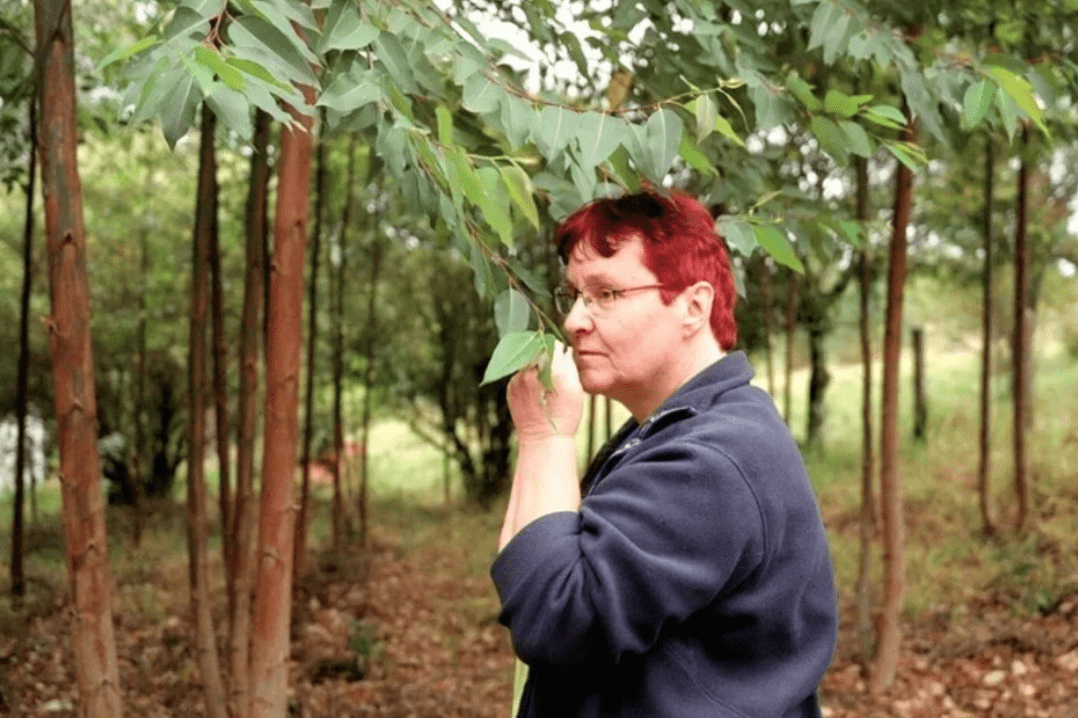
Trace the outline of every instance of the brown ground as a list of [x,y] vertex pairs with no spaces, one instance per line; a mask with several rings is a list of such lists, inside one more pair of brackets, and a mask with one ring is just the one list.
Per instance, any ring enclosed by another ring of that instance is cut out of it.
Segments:
[[[489,556],[486,534],[470,537],[452,517],[428,517],[439,535],[438,522],[454,525],[443,540],[413,541],[396,528],[376,528],[366,560],[357,552],[322,557],[302,587],[293,648],[293,714],[308,717],[451,718],[507,718],[512,660],[506,633],[496,622],[497,601],[481,567]],[[884,696],[868,696],[860,667],[845,655],[852,639],[844,629],[839,656],[821,686],[825,715],[834,718],[900,718],[962,716],[1078,718],[1078,598],[1059,603],[1050,614],[1028,620],[990,602],[908,624],[896,684]],[[148,569],[142,583],[123,584],[116,592],[118,649],[127,717],[204,716],[189,640],[184,564]],[[15,716],[74,716],[75,689],[68,644],[69,616],[61,584],[37,586],[36,597],[20,614],[7,614],[0,640],[0,714]]]

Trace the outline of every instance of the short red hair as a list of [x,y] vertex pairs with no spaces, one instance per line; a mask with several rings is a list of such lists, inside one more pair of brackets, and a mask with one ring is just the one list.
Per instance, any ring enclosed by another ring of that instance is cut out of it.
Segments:
[[730,350],[737,342],[737,326],[734,314],[737,293],[724,240],[716,231],[714,220],[708,210],[689,194],[678,191],[665,195],[652,191],[601,199],[586,204],[565,220],[555,231],[554,240],[562,260],[567,263],[574,248],[582,241],[602,257],[613,256],[625,241],[639,236],[643,241],[644,263],[663,285],[662,302],[669,304],[685,288],[701,280],[710,282],[715,292],[710,319],[712,333],[723,350]]

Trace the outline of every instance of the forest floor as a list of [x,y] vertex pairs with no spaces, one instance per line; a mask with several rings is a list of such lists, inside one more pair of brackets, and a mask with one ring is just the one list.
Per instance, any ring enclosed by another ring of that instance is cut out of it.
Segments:
[[[499,512],[425,507],[397,501],[375,506],[368,551],[350,550],[313,556],[311,569],[298,587],[294,623],[291,714],[304,717],[453,718],[508,718],[513,662],[507,634],[496,622],[498,602],[486,573]],[[852,658],[853,629],[844,625],[836,658],[820,689],[825,716],[832,718],[997,717],[1078,718],[1078,596],[1059,601],[1044,614],[1020,615],[1004,602],[991,599],[907,620],[895,685],[881,696],[869,696],[860,664]],[[176,544],[171,561],[141,562],[142,572],[118,571],[114,604],[125,715],[146,718],[206,715],[192,655],[183,544]],[[75,682],[70,651],[70,612],[62,580],[37,578],[34,600],[17,612],[7,605],[0,619],[0,714],[19,716],[74,716]]]

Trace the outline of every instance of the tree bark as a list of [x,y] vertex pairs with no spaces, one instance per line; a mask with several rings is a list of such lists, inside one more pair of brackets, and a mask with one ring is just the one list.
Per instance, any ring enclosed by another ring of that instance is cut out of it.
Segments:
[[[895,674],[901,638],[900,618],[905,589],[905,565],[902,497],[899,482],[898,451],[898,416],[899,368],[902,338],[902,322],[907,251],[907,230],[912,210],[912,172],[901,162],[897,170],[888,275],[888,296],[884,340],[880,467],[881,481],[881,525],[884,542],[884,602],[879,629],[879,642],[875,664],[871,675],[870,690],[877,694],[892,684]],[[903,132],[903,140],[912,141],[915,132],[912,122]]]
[[12,595],[19,600],[25,595],[24,550],[24,475],[26,464],[26,423],[28,399],[29,350],[29,314],[33,273],[34,194],[35,190],[37,146],[37,129],[36,96],[29,99],[29,125],[30,139],[23,252],[23,282],[20,299],[19,332],[19,352],[17,362],[16,395],[16,456],[15,461],[10,574]]
[[131,456],[131,475],[133,530],[133,543],[136,548],[140,546],[143,522],[143,497],[145,481],[143,445],[145,441],[144,416],[146,407],[147,359],[147,279],[149,271],[148,229],[143,228],[139,236],[140,252],[139,316],[136,328],[135,390],[133,418],[134,428],[134,438]]
[[364,377],[364,397],[362,421],[363,468],[359,490],[359,532],[361,545],[366,545],[368,530],[368,511],[369,463],[367,459],[366,449],[369,445],[372,404],[373,378],[373,371],[375,359],[375,346],[374,335],[377,330],[377,304],[376,299],[383,252],[383,248],[377,223],[373,235],[373,243],[370,261],[369,289],[368,296],[365,356],[366,363]]
[[826,337],[829,332],[828,321],[824,316],[818,315],[809,322],[807,327],[810,355],[810,375],[806,416],[806,446],[818,446],[822,440],[821,436],[825,422],[826,414],[825,391],[830,382],[830,374],[827,366]]
[[764,345],[767,369],[768,393],[774,397],[774,376],[772,342],[772,314],[773,310],[771,272],[770,265],[766,256],[761,258],[761,290],[764,320]]
[[861,503],[859,517],[859,536],[860,546],[856,594],[857,617],[856,621],[859,649],[866,659],[871,655],[874,638],[871,619],[872,613],[871,569],[872,545],[876,530],[875,494],[873,489],[874,464],[872,410],[872,360],[870,302],[872,287],[872,273],[867,224],[870,219],[868,165],[867,158],[858,158],[856,165],[857,174],[856,215],[861,224],[864,244],[860,252],[859,295],[859,330],[863,371],[861,493]]
[[784,415],[787,426],[791,423],[793,346],[796,326],[798,297],[798,274],[792,270],[788,270],[788,277],[785,328],[786,337],[785,358]]
[[67,567],[73,608],[72,639],[81,718],[117,718],[122,715],[117,657],[113,629],[104,506],[96,431],[97,415],[86,256],[86,242],[76,147],[77,142],[74,61],[71,4],[65,0],[35,0],[35,31],[38,50],[41,123],[39,129],[51,310],[48,323],[55,401]]
[[205,439],[206,323],[208,311],[209,257],[216,205],[215,116],[204,104],[202,111],[198,184],[193,245],[189,342],[187,519],[188,523],[189,571],[192,617],[196,633],[197,663],[201,674],[207,714],[216,718],[227,718],[227,714],[210,603],[209,572],[206,520],[206,492],[204,472]]
[[[307,233],[312,143],[310,118],[292,110],[296,125],[281,129],[273,258],[267,319],[266,376],[266,401],[261,503],[259,518],[258,564],[252,633],[251,666],[252,714],[255,718],[284,718],[287,711],[287,696],[294,526],[293,488],[297,453],[298,423],[298,392],[302,322],[304,256]],[[313,89],[304,87],[307,102],[314,103]]]
[[925,388],[924,363],[924,332],[922,327],[913,327],[911,331],[911,338],[914,368],[913,375],[914,409],[913,438],[922,442],[926,436],[927,414],[927,404]]
[[993,231],[995,151],[993,138],[990,133],[986,133],[985,173],[984,184],[984,211],[982,223],[985,255],[982,282],[982,349],[981,364],[978,486],[979,506],[984,534],[989,537],[995,534],[994,508],[991,496],[991,386],[993,333],[992,328],[993,300],[994,250]]
[[270,130],[270,116],[262,110],[256,110],[245,222],[245,243],[246,265],[240,346],[240,384],[237,423],[238,435],[235,503],[232,511],[233,525],[233,549],[231,554],[234,594],[230,624],[230,705],[233,718],[246,718],[250,714],[249,667],[249,648],[254,559],[252,536],[256,518],[253,497],[254,452],[257,427],[257,401],[259,382],[260,339],[262,332],[264,257],[263,252],[267,223],[266,211],[269,176],[268,150]]
[[1014,331],[1013,336],[1013,384],[1014,388],[1013,405],[1013,438],[1015,485],[1017,500],[1016,530],[1020,531],[1025,527],[1029,506],[1029,490],[1027,478],[1026,439],[1025,434],[1027,426],[1026,417],[1027,397],[1029,393],[1029,375],[1026,368],[1029,357],[1026,326],[1026,314],[1028,287],[1028,269],[1030,253],[1027,239],[1028,219],[1029,162],[1028,158],[1029,138],[1028,127],[1022,127],[1019,171],[1017,177],[1017,205],[1015,249]]
[[309,270],[306,363],[303,445],[301,455],[301,466],[302,476],[294,545],[293,580],[298,581],[305,569],[306,560],[310,487],[310,471],[314,416],[314,376],[316,372],[316,357],[318,298],[318,281],[324,199],[326,188],[325,145],[324,137],[319,137],[316,150],[315,205]]
[[[214,198],[213,224],[209,238],[209,267],[211,275],[211,303],[213,360],[213,386],[215,401],[216,452],[219,466],[219,480],[218,505],[221,533],[222,566],[227,567],[231,565],[232,542],[228,528],[231,524],[230,515],[233,502],[231,483],[230,420],[228,404],[228,352],[225,338],[223,284],[220,250],[218,213],[217,208],[218,198],[215,190]],[[233,576],[226,570],[226,584],[232,584]],[[235,594],[230,585],[227,591],[230,601]]]

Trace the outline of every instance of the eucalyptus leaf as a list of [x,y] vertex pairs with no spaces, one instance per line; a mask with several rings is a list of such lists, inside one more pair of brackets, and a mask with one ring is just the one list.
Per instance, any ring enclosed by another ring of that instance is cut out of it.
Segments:
[[971,129],[977,126],[987,113],[995,100],[996,87],[992,82],[983,79],[968,86],[964,94],[963,103],[963,115],[967,128]]
[[198,105],[202,98],[202,93],[195,76],[189,72],[184,72],[179,74],[171,88],[164,98],[159,113],[162,124],[162,130],[167,143],[173,150],[178,141],[188,130],[193,122]]
[[718,109],[709,94],[702,94],[693,100],[687,108],[693,113],[696,121],[696,129],[695,138],[700,143],[716,129],[716,121],[718,117]]
[[253,134],[253,126],[251,116],[251,107],[245,94],[222,83],[214,83],[214,87],[204,100],[205,104],[210,108],[223,124],[245,139],[251,138]]
[[804,266],[796,254],[786,234],[773,225],[757,225],[755,229],[756,240],[772,257],[775,261],[799,272],[804,272]]
[[551,158],[565,149],[571,140],[577,136],[580,124],[580,119],[576,112],[560,106],[547,106],[541,112],[539,118],[539,126],[533,135],[546,158]]
[[210,26],[209,20],[198,12],[190,8],[180,6],[175,12],[165,28],[163,34],[164,41],[168,41],[180,38],[193,38],[200,41],[208,35]]
[[849,148],[847,147],[848,139],[845,132],[832,120],[821,115],[817,115],[812,118],[810,125],[813,133],[818,140],[822,149],[829,154],[837,161],[844,160]]
[[499,295],[495,302],[494,309],[495,321],[500,338],[512,333],[527,332],[532,314],[531,306],[527,298],[517,290],[510,288]]
[[357,50],[367,47],[378,37],[379,31],[376,26],[362,22],[356,5],[351,2],[336,2],[331,7],[327,15],[323,35],[319,46],[323,52],[330,50]]
[[589,112],[582,115],[580,119],[580,124],[576,138],[581,150],[580,158],[582,166],[594,168],[607,159],[611,154],[621,143],[627,132],[627,126],[625,121],[619,117],[598,112]]
[[536,360],[546,345],[540,332],[523,331],[525,332],[513,332],[502,336],[495,348],[485,370],[481,385],[484,385],[515,373]]
[[534,200],[534,190],[530,178],[526,172],[514,163],[500,167],[501,175],[510,196],[514,203],[520,210],[530,224],[538,230],[540,226],[538,210]]
[[130,45],[115,49],[102,58],[95,68],[95,72],[99,73],[106,67],[118,61],[126,60],[148,48],[157,44],[158,40],[157,36],[151,34]]
[[678,155],[683,133],[683,123],[679,115],[674,111],[668,108],[663,108],[649,117],[646,127],[646,138],[652,154],[655,174],[653,178],[660,181],[669,170],[674,160]]
[[501,173],[495,168],[491,166],[484,166],[476,171],[483,190],[483,199],[478,203],[488,224],[492,227],[506,246],[511,246],[513,241],[513,230],[511,217],[509,211],[509,200],[502,179]]
[[498,110],[501,99],[505,94],[504,90],[481,73],[475,73],[464,82],[462,104],[466,109],[477,114],[484,114]]
[[848,141],[848,147],[851,152],[863,157],[870,157],[875,153],[875,148],[871,139],[861,125],[855,122],[847,120],[843,120],[839,122],[839,126],[845,134]]
[[745,257],[751,256],[757,245],[756,237],[752,225],[742,220],[729,219],[719,222],[716,228],[718,232],[725,240],[727,245]]
[[376,54],[386,71],[403,93],[411,94],[417,91],[411,66],[400,40],[394,35],[386,31],[381,31],[374,44]]

